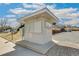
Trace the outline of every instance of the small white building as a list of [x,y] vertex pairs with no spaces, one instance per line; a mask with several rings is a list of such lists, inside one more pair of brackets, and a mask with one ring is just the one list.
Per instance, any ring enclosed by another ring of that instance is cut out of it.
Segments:
[[52,42],[52,29],[51,31],[50,26],[53,24],[51,23],[57,22],[58,18],[47,8],[45,7],[43,8],[42,8],[36,11],[35,12],[28,15],[22,18],[21,18],[20,22],[24,24],[25,24],[23,31],[24,36],[23,37],[23,41],[25,42],[21,42],[21,46],[23,43],[24,45],[29,47],[33,49],[33,50],[37,50],[37,52],[44,53],[42,52],[46,53],[48,50],[48,49],[52,47],[52,43],[49,42]]

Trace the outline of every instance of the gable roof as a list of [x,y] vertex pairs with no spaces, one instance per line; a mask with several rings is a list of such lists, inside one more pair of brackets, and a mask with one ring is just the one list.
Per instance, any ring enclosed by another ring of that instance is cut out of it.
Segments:
[[[35,11],[34,12],[24,16],[24,17],[21,18],[20,22],[22,22],[27,19],[31,19],[30,18],[35,16],[39,14],[42,15],[42,13],[44,13],[44,12],[48,14],[50,14],[48,15],[52,17],[52,19],[54,19],[56,21],[59,19],[50,11],[51,10],[46,7],[42,7],[44,8],[41,8]],[[44,15],[45,15],[46,14],[44,14]]]

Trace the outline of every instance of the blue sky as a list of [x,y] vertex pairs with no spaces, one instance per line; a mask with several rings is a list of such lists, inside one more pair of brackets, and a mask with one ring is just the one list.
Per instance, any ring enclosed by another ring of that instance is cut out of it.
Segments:
[[[0,3],[0,18],[1,16],[4,17],[6,15],[11,14],[13,13],[9,12],[9,9],[19,8],[23,8],[23,7],[22,3],[12,3],[10,4],[6,3],[8,4]],[[77,3],[55,3],[56,5],[56,7],[54,8],[58,9],[71,8],[71,7],[74,8],[78,8],[79,10],[79,4]],[[47,3],[46,5],[52,6],[53,8],[54,3]],[[27,7],[29,5],[33,5],[31,3],[27,3]],[[28,9],[34,9],[32,8],[25,8]]]
[[[13,14],[10,12],[9,13],[9,9],[17,8],[21,8],[19,7],[23,8],[23,5],[20,3],[16,3],[6,4],[2,3],[4,4],[0,3],[0,16],[4,16],[9,14]],[[79,8],[79,4],[77,3],[69,3],[71,4],[67,3],[55,3],[56,5],[56,9],[68,8],[72,7],[73,8]],[[53,6],[53,3],[48,3],[45,5]],[[32,3],[27,3],[29,4],[27,6],[30,4]],[[27,8],[27,9],[28,9],[29,8]]]
[[63,21],[74,20],[72,19],[77,20],[79,19],[79,4],[77,3],[52,3],[40,4],[28,3],[24,4],[26,3],[22,4],[24,3],[0,3],[0,18],[5,17],[3,18],[7,17],[10,18],[8,17],[12,18],[12,17],[17,19],[21,17],[23,15],[28,14],[34,10],[36,10],[43,6],[46,6],[51,9],[52,12],[60,19],[60,23],[61,23],[65,22]]

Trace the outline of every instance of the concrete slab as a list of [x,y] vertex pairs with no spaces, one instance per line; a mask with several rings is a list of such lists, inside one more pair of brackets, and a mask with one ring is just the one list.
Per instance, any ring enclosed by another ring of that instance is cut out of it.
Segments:
[[0,55],[1,55],[14,51],[16,49],[9,47],[2,47],[4,48],[0,48]]
[[52,41],[59,45],[64,46],[70,47],[74,48],[79,49],[79,31],[75,32],[65,32],[54,35],[53,36]]
[[5,56],[44,56],[44,55],[37,53],[27,48],[22,47],[18,45],[17,44],[15,48],[16,50],[15,51],[2,55]]
[[10,42],[9,41],[5,39],[0,37],[0,55],[2,55],[6,53],[8,53],[15,50],[14,48],[16,45],[14,43]]
[[15,47],[17,45],[11,42],[8,42],[5,44],[9,47]]
[[38,44],[34,43],[24,40],[23,41],[16,43],[22,46],[27,48],[28,46],[28,48],[40,53],[44,54],[47,53],[48,50],[52,47],[53,47],[53,42],[51,41],[45,44]]
[[[0,43],[0,55],[10,52],[15,50],[14,47],[14,46],[1,42]],[[8,45],[9,45],[9,46],[8,47]]]
[[4,40],[6,39],[0,37],[0,42],[8,42],[8,40]]

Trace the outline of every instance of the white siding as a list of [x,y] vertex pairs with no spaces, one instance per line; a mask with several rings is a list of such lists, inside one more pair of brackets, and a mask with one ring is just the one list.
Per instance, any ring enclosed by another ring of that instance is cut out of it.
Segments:
[[46,26],[46,22],[44,21],[40,21],[36,22],[28,24],[25,25],[25,29],[24,40],[25,40],[35,43],[40,44],[44,44],[52,40],[52,32],[49,32],[47,28],[44,26]]
[[35,22],[34,25],[34,32],[38,33],[42,32],[42,28],[41,25],[42,27],[41,23],[42,23],[40,20],[39,22]]
[[42,32],[42,26],[41,28],[42,24],[41,23],[43,22],[40,21],[38,22],[33,22],[25,25],[25,31],[28,32],[33,32],[38,33]]

